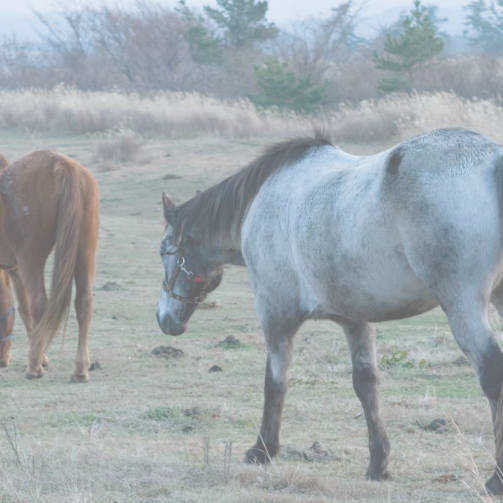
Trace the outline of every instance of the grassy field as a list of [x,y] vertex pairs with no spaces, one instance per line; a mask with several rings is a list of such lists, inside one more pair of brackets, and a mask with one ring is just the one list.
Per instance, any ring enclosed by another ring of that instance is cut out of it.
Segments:
[[[239,168],[258,153],[266,140],[227,140],[211,138],[153,141],[144,145],[134,164],[104,164],[95,160],[93,138],[33,136],[2,132],[0,151],[11,160],[37,148],[49,148],[68,154],[86,165],[95,175],[101,187],[101,225],[94,313],[90,342],[92,361],[100,364],[88,384],[69,384],[76,347],[76,323],[72,312],[66,336],[57,338],[49,352],[50,368],[40,381],[26,381],[27,342],[21,322],[17,321],[11,366],[0,371],[0,503],[71,502],[236,502],[429,502],[492,501],[481,488],[493,465],[493,443],[488,406],[472,370],[461,357],[441,311],[378,326],[378,347],[381,366],[382,413],[392,444],[389,483],[370,483],[363,478],[368,460],[367,433],[359,402],[352,391],[350,361],[342,331],[330,322],[307,323],[297,336],[282,429],[283,455],[266,469],[243,464],[244,451],[255,442],[261,415],[265,352],[245,268],[227,267],[222,286],[207,299],[213,303],[195,313],[186,334],[176,338],[161,335],[154,317],[162,273],[157,251],[163,227],[159,197],[164,189],[180,202]],[[184,352],[180,358],[152,356],[152,348],[167,344]],[[353,153],[376,151],[386,146],[343,145]],[[240,341],[238,348],[219,345],[230,334]],[[435,419],[445,419],[445,425],[433,432],[429,426]],[[116,282],[116,289],[102,289],[108,282]],[[210,374],[213,364],[224,371]]]

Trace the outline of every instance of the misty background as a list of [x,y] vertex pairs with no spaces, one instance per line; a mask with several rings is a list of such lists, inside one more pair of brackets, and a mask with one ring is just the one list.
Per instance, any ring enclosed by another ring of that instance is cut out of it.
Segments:
[[[461,2],[453,0],[426,3],[403,0],[375,1],[356,0],[333,2],[318,0],[310,1],[198,0],[149,2],[141,0],[122,2],[49,2],[41,0],[2,1],[0,35],[0,86],[5,89],[44,88],[66,85],[85,90],[116,90],[144,92],[163,90],[201,93],[219,98],[248,99],[260,107],[277,107],[310,114],[322,107],[376,98],[390,92],[430,91],[451,91],[463,97],[499,97],[499,49],[493,50],[483,35],[489,23],[493,28],[491,38],[503,37],[503,12],[501,0],[487,2],[480,0]],[[389,49],[394,42],[402,44],[401,48]]]

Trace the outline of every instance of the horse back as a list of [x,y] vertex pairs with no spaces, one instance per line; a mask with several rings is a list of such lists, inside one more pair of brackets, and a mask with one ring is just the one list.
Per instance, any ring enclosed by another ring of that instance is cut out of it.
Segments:
[[33,152],[10,164],[0,175],[0,192],[4,225],[1,231],[7,234],[7,241],[13,241],[16,247],[35,240],[50,249],[54,243],[59,201],[71,185],[76,184],[79,188],[79,198],[75,198],[74,204],[82,205],[92,213],[97,213],[98,197],[98,186],[90,172],[76,161],[62,154],[44,150]]

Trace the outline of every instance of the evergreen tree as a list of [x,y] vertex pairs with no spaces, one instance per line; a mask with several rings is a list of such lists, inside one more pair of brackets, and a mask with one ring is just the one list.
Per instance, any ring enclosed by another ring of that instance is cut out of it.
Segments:
[[268,9],[268,1],[242,0],[215,0],[220,8],[215,8],[208,6],[204,7],[205,12],[210,19],[214,21],[219,28],[223,30],[225,38],[228,44],[234,48],[241,48],[252,45],[256,42],[262,41],[276,37],[278,33],[276,26],[272,23],[267,22],[266,17],[266,13]]
[[263,66],[255,68],[255,74],[260,93],[252,97],[252,101],[257,105],[263,107],[268,107],[275,106],[282,109],[287,109],[303,113],[312,113],[319,107],[325,96],[326,90],[326,83],[315,83],[310,75],[300,75],[289,69],[286,63],[283,63],[276,59],[268,59]]
[[391,72],[391,76],[383,78],[378,85],[381,92],[405,91],[411,90],[414,71],[420,66],[431,59],[443,50],[444,42],[439,32],[432,9],[422,5],[420,0],[414,0],[414,4],[410,13],[402,18],[396,34],[387,34],[384,44],[384,54],[379,55],[375,52],[373,56],[375,65],[379,69]]
[[199,64],[205,64],[220,63],[223,57],[222,50],[222,41],[209,26],[205,18],[201,15],[196,13],[187,6],[185,0],[179,0],[179,4],[175,9],[182,17],[187,25],[184,36],[189,45],[192,58]]
[[465,32],[472,44],[479,47],[487,52],[495,54],[503,53],[503,0],[492,0],[488,3],[484,0],[474,0],[465,7],[468,13],[465,23],[469,29]]

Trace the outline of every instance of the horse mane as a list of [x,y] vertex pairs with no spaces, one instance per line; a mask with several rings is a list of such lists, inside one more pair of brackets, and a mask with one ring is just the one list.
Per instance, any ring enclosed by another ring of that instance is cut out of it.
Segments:
[[229,238],[234,242],[240,239],[241,227],[248,208],[266,180],[283,166],[297,162],[315,148],[332,145],[329,139],[321,132],[316,132],[314,137],[298,138],[289,140],[275,144],[267,148],[260,156],[238,172],[206,190],[179,206],[177,210],[178,223],[182,229],[190,229],[189,234],[202,243],[209,244],[221,243]]

